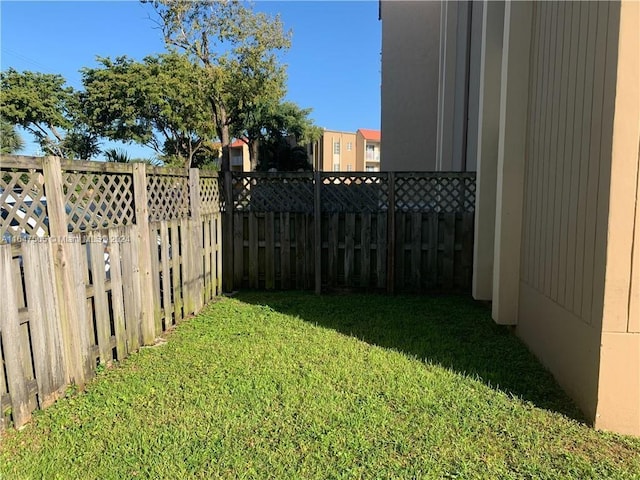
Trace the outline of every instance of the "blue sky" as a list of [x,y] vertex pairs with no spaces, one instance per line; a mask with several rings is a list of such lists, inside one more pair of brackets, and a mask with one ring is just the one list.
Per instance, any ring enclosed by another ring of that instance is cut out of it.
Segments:
[[[378,20],[378,0],[357,1],[255,1],[255,9],[272,14],[280,13],[286,28],[293,31],[292,48],[281,58],[288,67],[288,98],[303,108],[313,108],[312,117],[318,126],[337,130],[354,131],[359,128],[380,129],[380,76],[381,26]],[[151,8],[136,1],[14,1],[0,0],[0,68],[62,74],[70,86],[81,88],[80,68],[87,66],[96,66],[95,56],[127,56],[140,59],[147,55],[165,51],[161,35],[150,18],[153,14]],[[30,142],[23,153],[35,154],[36,147]],[[142,154],[142,150],[132,149],[132,153]]]

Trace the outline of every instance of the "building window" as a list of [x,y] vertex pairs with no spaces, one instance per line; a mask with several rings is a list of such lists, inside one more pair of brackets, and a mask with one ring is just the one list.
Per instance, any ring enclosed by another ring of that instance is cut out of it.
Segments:
[[353,164],[347,164],[347,171],[351,172],[353,170],[352,165]]
[[367,165],[366,167],[366,171],[369,172],[374,172],[375,170],[376,169],[372,166]]
[[347,142],[347,146],[346,147],[347,151],[352,151],[352,142]]
[[333,171],[337,172],[340,171],[340,164],[338,163],[334,163],[333,166]]
[[335,141],[333,145],[333,153],[337,155],[341,154],[340,153],[340,143],[339,141]]
[[367,144],[366,147],[366,151],[365,156],[366,160],[371,161],[375,161],[376,159],[375,150],[375,146],[373,145]]

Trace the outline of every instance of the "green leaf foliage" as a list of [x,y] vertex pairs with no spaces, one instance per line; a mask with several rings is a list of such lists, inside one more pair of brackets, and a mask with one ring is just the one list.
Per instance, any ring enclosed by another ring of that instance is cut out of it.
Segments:
[[157,15],[167,45],[188,55],[194,65],[202,67],[205,71],[207,87],[207,103],[210,117],[222,146],[222,165],[225,170],[229,165],[228,149],[232,139],[231,131],[243,115],[261,102],[279,100],[285,92],[285,69],[280,63],[277,53],[290,47],[290,32],[285,32],[280,18],[253,11],[248,3],[230,0],[209,1],[172,0],[146,1],[152,5]]
[[[87,158],[98,150],[97,138],[87,127],[83,117],[79,94],[70,87],[65,87],[65,79],[60,75],[26,71],[21,73],[11,68],[0,73],[0,85],[2,93],[0,104],[0,116],[11,124],[21,126],[34,135],[45,153],[73,158]],[[69,131],[74,133],[67,138]]]
[[138,143],[151,147],[164,159],[175,159],[184,166],[191,165],[194,156],[203,146],[203,141],[211,139],[215,134],[206,103],[207,82],[202,69],[192,63],[183,55],[171,53],[147,57],[141,62],[122,56],[115,59],[99,58],[101,68],[83,68],[84,102],[86,111],[91,123],[101,134],[110,139]]
[[0,153],[5,154],[12,154],[24,148],[24,141],[16,129],[14,125],[0,118]]

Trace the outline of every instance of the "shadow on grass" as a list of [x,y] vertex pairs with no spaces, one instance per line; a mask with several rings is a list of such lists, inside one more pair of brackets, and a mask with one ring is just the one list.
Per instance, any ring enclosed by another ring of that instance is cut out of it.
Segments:
[[329,295],[316,296],[306,292],[242,292],[235,297],[245,303],[266,305],[274,310],[360,339],[370,344],[392,349],[479,379],[491,387],[531,402],[538,407],[558,412],[580,421],[585,421],[583,416],[572,401],[559,387],[552,376],[511,332],[507,327],[496,325],[492,320],[488,308],[465,296],[391,296],[371,294]]

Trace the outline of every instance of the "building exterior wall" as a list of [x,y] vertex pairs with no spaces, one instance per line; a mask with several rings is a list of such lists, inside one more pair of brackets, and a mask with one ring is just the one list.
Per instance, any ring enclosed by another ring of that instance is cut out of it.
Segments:
[[251,171],[251,164],[248,145],[245,142],[237,141],[233,143],[236,144],[242,143],[240,145],[230,147],[230,162],[232,171],[242,171],[247,172]]
[[466,156],[470,98],[469,79],[471,38],[473,3],[464,1],[442,3],[441,13],[439,47],[440,48],[439,69],[438,117],[436,155],[436,171],[466,171]]
[[380,171],[381,157],[381,142],[367,139],[359,129],[356,133],[356,154],[358,171]]
[[549,368],[590,418],[596,418],[600,335],[604,293],[604,279],[611,157],[611,141],[614,104],[617,43],[610,41],[619,28],[615,13],[619,6],[614,3],[565,3],[552,2],[533,5],[533,28],[531,41],[527,159],[525,177],[520,276],[521,285],[518,333]]
[[605,271],[599,382],[598,389],[598,404],[595,421],[596,427],[640,436],[640,152],[640,5],[636,2],[622,2],[618,9],[609,5],[609,26],[619,22],[618,36],[608,35],[608,48],[617,50],[617,69],[615,62],[607,62],[607,69],[616,69],[612,140],[604,144],[611,152],[611,160]]
[[[368,140],[359,129],[356,133],[327,130],[325,129],[321,138],[306,147],[314,170],[326,171],[359,172],[366,171],[366,165],[377,167],[374,171],[379,171],[380,146],[382,142]],[[367,145],[374,146],[374,157],[378,161],[367,162]],[[340,143],[339,154],[336,153],[335,143]],[[379,132],[371,131],[374,135]]]
[[[357,171],[356,152],[356,133],[325,130],[320,141],[319,158],[316,163],[320,165],[320,169],[327,172],[336,171]],[[339,153],[336,153],[335,146],[336,142],[340,145],[339,149]]]
[[436,163],[436,147],[439,75],[440,2],[404,1],[382,0],[381,5],[382,33],[382,68],[381,123],[383,137],[381,169],[401,171],[434,171]]
[[478,82],[478,118],[476,136],[477,140],[476,157],[477,165],[476,188],[476,206],[472,293],[477,300],[492,300],[496,207],[497,163],[499,138],[502,54],[505,6],[503,2],[489,2],[484,5],[480,41],[480,60]]
[[[481,29],[477,24],[477,6],[468,10],[473,52],[475,38],[481,31],[479,65],[468,64],[467,106],[470,119],[467,128],[475,131],[478,171],[473,295],[492,302],[492,316],[497,323],[515,325],[515,332],[550,371],[596,427],[640,436],[640,81],[640,2],[516,2],[502,3],[484,2]],[[402,155],[411,148],[400,144],[436,128],[439,137],[434,167],[441,169],[455,168],[456,130],[445,130],[457,113],[459,88],[455,72],[461,67],[460,29],[463,4],[443,4],[439,35],[440,43],[438,125],[433,127],[433,113],[424,116],[425,99],[433,93],[433,85],[425,79],[424,40],[435,42],[434,4],[406,6],[401,2],[382,2],[383,37],[382,132],[385,139],[382,169],[403,169]],[[419,170],[432,165],[423,158],[406,167]],[[384,56],[395,49],[401,50],[413,42],[415,51]],[[478,95],[477,113],[472,109],[474,90]]]

